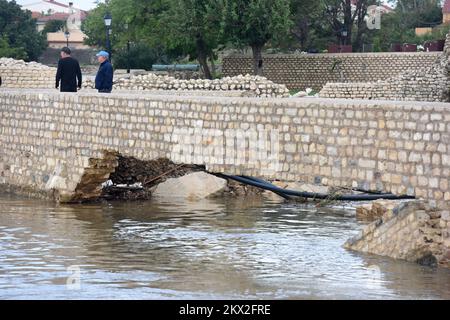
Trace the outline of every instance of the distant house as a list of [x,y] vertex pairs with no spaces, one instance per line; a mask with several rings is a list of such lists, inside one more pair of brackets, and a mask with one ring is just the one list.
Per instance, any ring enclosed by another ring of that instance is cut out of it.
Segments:
[[443,7],[443,24],[450,24],[450,0],[446,0]]
[[446,25],[450,24],[450,0],[445,0],[444,4],[442,8],[443,17],[443,21],[442,25],[437,26],[433,28],[431,27],[426,27],[416,28],[416,35],[421,36],[426,35],[432,33],[435,28],[439,28],[445,25]]
[[81,23],[87,16],[87,12],[75,7],[73,2],[64,3],[51,0],[42,0],[40,1],[35,1],[32,3],[23,5],[21,8],[32,11],[32,17],[36,19],[38,31],[42,31],[48,22],[54,20],[61,20],[66,22],[66,29],[58,32],[50,33],[47,34],[47,40],[50,48],[59,48],[67,44],[67,39],[65,35],[65,31],[69,31],[69,46],[72,48],[81,49],[90,48],[83,43],[86,36],[81,30]]
[[51,0],[46,0],[36,1],[30,0],[28,4],[21,5],[23,9],[32,11],[33,12],[38,12],[48,14],[52,14],[58,12],[70,13],[69,12],[69,8],[70,8],[69,4],[66,4]]
[[37,27],[38,31],[43,31],[45,27],[45,26],[49,21],[56,20],[67,21],[67,20],[70,15],[69,13],[63,13],[59,12],[59,13],[46,14],[38,12],[32,12],[32,18],[36,19],[37,23]]

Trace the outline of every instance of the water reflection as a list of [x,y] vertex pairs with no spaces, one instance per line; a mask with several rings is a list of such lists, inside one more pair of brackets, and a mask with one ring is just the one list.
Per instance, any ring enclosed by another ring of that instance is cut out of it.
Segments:
[[[150,202],[93,204],[89,205],[61,206],[46,202],[22,199],[11,196],[0,196],[0,298],[51,298],[62,299],[95,298],[129,299],[142,298],[158,299],[185,298],[189,299],[244,298],[334,299],[339,298],[361,299],[396,298],[450,298],[450,272],[446,270],[435,270],[408,263],[372,256],[362,255],[344,250],[341,245],[360,228],[359,224],[344,211],[318,209],[295,204],[264,202],[259,199],[224,199],[174,203],[156,199]],[[67,268],[73,265],[81,266],[81,290],[67,290],[66,285],[68,275]]]

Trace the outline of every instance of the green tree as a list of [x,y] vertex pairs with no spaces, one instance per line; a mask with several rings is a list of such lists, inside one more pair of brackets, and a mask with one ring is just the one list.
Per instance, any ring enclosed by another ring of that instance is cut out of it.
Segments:
[[361,51],[364,37],[369,31],[366,24],[365,19],[368,7],[377,3],[377,0],[358,0],[354,6],[351,0],[322,0],[323,8],[323,17],[330,25],[333,33],[339,44],[348,45],[353,45],[354,51]]
[[415,31],[415,27],[434,27],[441,24],[442,20],[442,14],[441,5],[439,0],[402,0],[394,3],[398,5],[396,5],[394,12],[383,15],[381,21],[382,25],[380,30],[376,30],[373,34],[373,41],[375,45],[376,51],[386,51],[390,50],[390,45],[394,43],[412,43],[421,44],[428,40],[436,40],[445,38],[445,32],[446,28],[438,27],[431,34],[420,37],[416,36]]
[[114,64],[116,68],[122,69],[126,69],[129,67],[132,69],[143,69],[147,70],[151,69],[152,65],[156,63],[161,63],[165,64],[169,63],[168,59],[165,52],[160,50],[157,48],[153,48],[144,43],[133,43],[130,47],[130,51],[128,52],[127,48],[122,48],[118,50],[115,55],[115,59]]
[[0,37],[0,57],[7,57],[17,59],[24,59],[28,56],[27,55],[24,48],[11,48],[6,37],[2,37],[1,39]]
[[225,15],[224,32],[232,44],[239,46],[250,46],[253,54],[254,73],[260,76],[263,72],[263,66],[262,51],[265,45],[270,41],[275,44],[282,41],[289,36],[292,25],[290,6],[290,0],[225,0]]
[[[108,10],[108,6],[103,3],[99,3],[96,8],[90,11],[86,19],[82,22],[81,29],[86,35],[85,44],[92,46],[101,47],[105,48],[106,42],[106,32],[104,22],[104,17]],[[116,19],[114,19],[112,27],[114,31],[115,27]],[[112,35],[114,36],[116,33],[115,31]],[[115,14],[113,18],[116,18]]]
[[215,58],[215,51],[222,42],[222,17],[220,13],[223,12],[223,0],[173,0],[170,10],[166,13],[162,23],[166,27],[166,32],[161,32],[164,43],[168,49],[185,55],[189,55],[191,59],[197,59],[202,68],[204,74],[206,78],[211,79],[213,76],[208,63],[208,58],[212,63]]
[[111,0],[107,3],[99,3],[96,8],[90,11],[88,17],[82,22],[82,30],[87,36],[85,43],[92,46],[105,47],[106,43],[106,31],[104,23],[104,17],[107,12],[111,13],[112,19],[112,30],[111,39],[113,52],[122,50],[126,45],[128,41],[138,44],[144,44],[150,47],[157,48],[161,47],[161,32],[168,32],[160,24],[162,19],[162,15],[170,9],[170,0]]
[[[107,4],[99,4],[89,15],[82,25],[82,29],[88,37],[87,44],[103,47],[105,43],[105,29],[103,18],[106,12],[110,12],[113,18],[112,27],[112,37],[113,49],[120,51],[122,57],[128,41],[135,43],[134,47],[146,47],[157,53],[157,61],[161,61],[163,56],[170,59],[176,57],[189,55],[191,59],[198,59],[206,77],[211,78],[212,74],[208,65],[208,59],[213,60],[216,48],[219,46],[221,37],[222,18],[220,14],[223,10],[222,0],[116,0],[112,0]],[[132,59],[141,59],[133,55]]]
[[51,33],[56,32],[63,30],[66,26],[66,22],[62,20],[51,20],[47,22],[42,31],[43,34]]
[[404,30],[419,27],[434,27],[442,23],[442,17],[441,0],[395,0],[397,1],[390,0],[389,2],[396,5],[394,13],[400,21],[402,30]]
[[26,55],[25,55],[24,59],[29,60],[36,60],[45,49],[47,45],[45,37],[41,33],[37,31],[36,22],[32,17],[30,11],[23,11],[19,5],[14,1],[0,0],[0,37],[7,41],[9,48],[15,49],[24,50]]
[[291,0],[291,7],[293,24],[291,30],[291,32],[295,39],[299,42],[301,50],[304,51],[311,47],[312,41],[314,36],[314,32],[320,28],[321,28],[320,23],[321,24],[320,18],[322,11],[323,7],[321,2],[316,0]]

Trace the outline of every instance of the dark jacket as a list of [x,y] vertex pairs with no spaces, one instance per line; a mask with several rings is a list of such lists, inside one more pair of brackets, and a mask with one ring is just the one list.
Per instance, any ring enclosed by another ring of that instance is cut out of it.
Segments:
[[100,92],[108,93],[112,91],[113,81],[113,68],[110,62],[109,61],[105,61],[100,65],[95,81],[95,88]]
[[68,57],[59,60],[57,72],[56,77],[56,88],[60,87],[61,92],[77,92],[77,86],[81,89],[82,81],[82,76],[80,66],[77,60],[70,57]]

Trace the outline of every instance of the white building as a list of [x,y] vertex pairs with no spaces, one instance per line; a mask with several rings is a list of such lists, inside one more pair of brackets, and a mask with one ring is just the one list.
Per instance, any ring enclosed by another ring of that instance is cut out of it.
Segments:
[[[74,10],[73,2],[69,2],[65,3],[52,0],[28,0],[24,5],[23,3],[22,8],[29,10],[33,12],[37,12],[46,14],[63,13],[72,13],[73,8]],[[79,10],[81,9],[76,9]]]
[[89,48],[84,43],[85,34],[81,30],[81,24],[87,15],[86,11],[76,8],[73,2],[69,2],[65,3],[52,0],[42,0],[38,1],[34,0],[29,0],[24,4],[22,5],[22,9],[28,10],[32,11],[32,16],[36,19],[38,31],[42,31],[48,21],[55,20],[61,20],[66,22],[66,28],[58,32],[50,33],[47,34],[47,40],[50,48],[59,48],[67,44],[67,40],[64,31],[69,31],[69,46],[73,48],[80,48],[78,49]]

